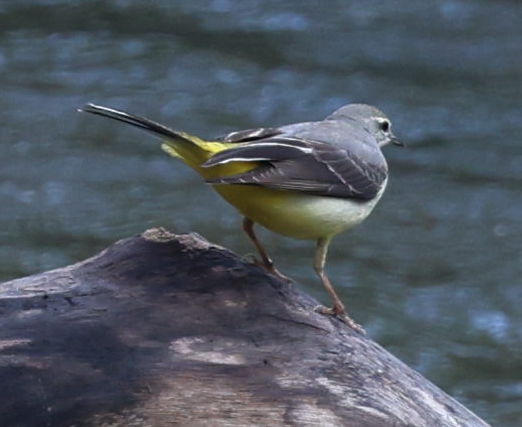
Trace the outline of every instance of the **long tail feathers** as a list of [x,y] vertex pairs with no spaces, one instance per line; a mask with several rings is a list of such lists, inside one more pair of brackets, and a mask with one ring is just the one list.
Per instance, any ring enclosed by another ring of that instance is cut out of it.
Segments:
[[182,139],[193,144],[195,143],[194,138],[189,135],[182,132],[178,132],[151,120],[122,111],[90,103],[81,108],[77,111],[90,113],[113,119],[138,127],[153,133],[162,138],[174,139],[177,140]]

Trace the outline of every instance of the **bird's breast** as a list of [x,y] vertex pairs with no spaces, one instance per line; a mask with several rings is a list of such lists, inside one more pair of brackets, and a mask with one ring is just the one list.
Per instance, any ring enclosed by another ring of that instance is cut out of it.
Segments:
[[215,189],[221,196],[253,221],[277,233],[299,239],[315,239],[333,236],[354,227],[363,221],[371,212],[383,194],[386,185],[386,181],[376,197],[367,201],[361,201],[352,199],[328,197],[276,190],[252,185],[216,185]]

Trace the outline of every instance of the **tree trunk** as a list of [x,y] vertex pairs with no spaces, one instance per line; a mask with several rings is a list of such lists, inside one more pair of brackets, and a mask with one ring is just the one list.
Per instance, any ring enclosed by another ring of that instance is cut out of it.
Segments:
[[68,267],[4,283],[0,287],[0,427],[141,426],[274,426],[425,427],[456,426],[479,427],[487,424],[371,340],[354,332],[336,319],[313,312],[317,302],[291,285],[283,283],[225,249],[213,245],[196,235],[174,235],[159,228],[118,242],[94,257]]

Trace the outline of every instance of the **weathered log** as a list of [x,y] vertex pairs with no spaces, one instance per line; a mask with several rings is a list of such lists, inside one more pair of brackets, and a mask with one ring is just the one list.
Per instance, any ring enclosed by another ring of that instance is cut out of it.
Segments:
[[289,284],[283,283],[225,249],[213,245],[196,235],[174,235],[158,228],[138,236],[120,241],[94,257],[68,267],[4,283],[0,287],[0,427],[123,426],[344,426],[355,427],[408,426],[423,427],[456,426],[479,427],[487,424],[371,340],[355,333],[339,320],[312,312],[318,302]]

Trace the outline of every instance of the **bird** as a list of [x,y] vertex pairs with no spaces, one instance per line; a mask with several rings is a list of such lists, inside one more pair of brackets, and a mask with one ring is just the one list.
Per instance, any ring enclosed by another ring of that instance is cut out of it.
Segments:
[[172,156],[179,159],[193,169],[243,216],[242,228],[258,251],[260,259],[255,262],[280,279],[289,280],[276,269],[271,258],[254,231],[254,225],[258,224],[276,233],[298,239],[316,240],[316,248],[313,267],[333,302],[333,307],[317,306],[316,311],[326,315],[333,315],[356,331],[364,334],[364,329],[349,316],[325,271],[327,252],[333,238],[361,223],[372,211],[384,193],[388,180],[388,165],[381,150],[386,144],[404,145],[393,133],[391,120],[379,109],[370,105],[358,103],[343,105],[321,121],[310,121],[273,127],[261,127],[231,132],[224,136],[208,140],[180,131],[174,130],[149,119],[115,109],[90,103],[78,110],[123,122],[150,132],[162,140],[162,149]]

